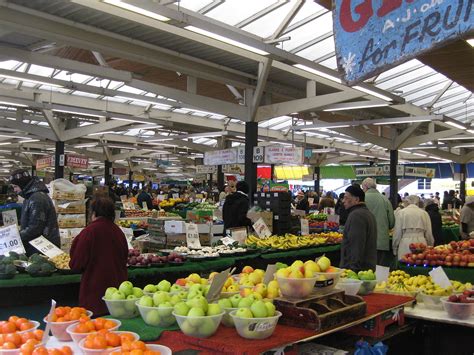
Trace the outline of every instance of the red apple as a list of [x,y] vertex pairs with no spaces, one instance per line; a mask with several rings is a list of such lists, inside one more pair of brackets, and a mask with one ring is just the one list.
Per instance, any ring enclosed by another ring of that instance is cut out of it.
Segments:
[[467,262],[463,261],[462,260],[459,264],[460,267],[467,267]]
[[452,255],[448,255],[445,257],[445,261],[451,263],[453,261],[453,257]]
[[454,254],[453,258],[453,262],[460,262],[461,260],[460,255],[458,254]]

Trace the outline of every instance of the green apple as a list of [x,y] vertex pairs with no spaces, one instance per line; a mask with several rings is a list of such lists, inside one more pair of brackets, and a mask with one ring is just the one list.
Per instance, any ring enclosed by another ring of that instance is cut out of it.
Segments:
[[133,292],[133,284],[129,281],[125,281],[121,283],[119,287],[119,291],[120,291],[126,296],[131,295]]
[[190,308],[185,302],[180,302],[176,304],[173,309],[176,314],[182,316],[187,316],[188,313]]
[[149,307],[153,307],[153,298],[149,296],[145,295],[141,297],[139,301],[139,305],[142,306]]
[[224,298],[219,300],[218,303],[222,309],[231,308],[233,308],[232,302],[228,298]]
[[237,295],[233,295],[230,299],[233,308],[237,308],[239,303],[242,298],[239,294],[235,294]]
[[170,292],[181,292],[183,289],[180,285],[174,284],[170,287]]
[[251,305],[250,309],[252,313],[255,318],[264,318],[268,316],[267,313],[268,313],[267,310],[265,303],[262,301],[256,301]]
[[153,301],[155,306],[157,306],[160,304],[167,302],[169,302],[171,298],[168,292],[159,291],[153,294]]
[[160,318],[158,310],[153,309],[153,310],[148,311],[144,320],[148,325],[154,326],[158,326],[160,323]]
[[190,320],[188,319],[189,320],[185,320],[180,326],[181,330],[187,335],[191,335],[192,336],[196,334],[197,332],[196,326],[195,328]]
[[155,293],[157,290],[156,286],[152,284],[149,284],[144,287],[143,291],[149,293]]
[[167,327],[177,322],[174,316],[172,314],[171,316],[165,317],[161,319],[161,326],[163,327]]
[[170,282],[166,280],[163,280],[159,282],[157,286],[157,289],[160,291],[168,292],[169,291],[171,287],[171,283]]
[[181,299],[187,299],[188,293],[189,292],[183,291],[178,294],[179,295]]
[[236,312],[235,316],[242,318],[253,318],[253,315],[250,309],[248,308],[239,308]]
[[200,324],[198,329],[199,335],[203,337],[207,337],[211,336],[215,332],[217,328],[216,324],[213,319],[204,319],[201,324]]
[[250,308],[250,307],[254,301],[255,300],[250,299],[249,297],[245,297],[240,300],[238,304],[238,308]]
[[321,272],[325,272],[331,265],[331,260],[324,255],[318,259],[317,262],[317,263],[320,268]]
[[189,292],[195,291],[198,291],[203,292],[203,285],[199,284],[195,284],[191,286],[190,285]]
[[158,307],[160,317],[169,317],[172,313],[173,309],[173,305],[170,302],[167,302],[160,304]]
[[139,298],[143,296],[144,294],[142,290],[143,289],[141,289],[137,287],[133,287],[133,295],[137,298]]
[[133,294],[129,295],[128,295],[126,299],[130,299],[128,300],[133,299],[137,299],[137,297]]
[[275,315],[276,311],[275,305],[272,303],[267,301],[266,300],[265,305],[267,309],[267,317],[273,317]]
[[191,308],[195,307],[199,307],[200,308],[206,313],[208,309],[208,303],[206,299],[202,296],[197,296],[187,301],[187,305]]
[[191,299],[197,297],[197,296],[201,296],[203,295],[201,290],[192,290],[191,292],[190,290],[187,296],[187,299]]
[[106,290],[104,297],[106,299],[111,299],[113,294],[118,291],[117,288],[113,287],[108,287]]
[[169,302],[173,305],[173,306],[182,301],[181,297],[179,295],[175,294],[176,295],[171,296],[171,298]]
[[199,307],[192,307],[189,311],[188,313],[188,317],[192,317],[188,319],[193,327],[198,327],[202,322],[202,318],[200,318],[205,316],[205,313],[203,309]]
[[122,292],[121,291],[117,291],[113,293],[111,297],[111,300],[122,300],[126,299],[126,295]]
[[221,307],[218,303],[213,303],[208,305],[207,316],[211,316],[219,314],[221,314],[223,311]]

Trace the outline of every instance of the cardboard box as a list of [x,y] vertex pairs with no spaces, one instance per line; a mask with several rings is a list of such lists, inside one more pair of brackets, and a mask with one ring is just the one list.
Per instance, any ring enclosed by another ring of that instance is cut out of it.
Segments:
[[165,221],[164,224],[164,230],[166,234],[179,234],[186,233],[185,224],[183,221],[174,220],[172,221]]
[[[186,234],[167,234],[167,247],[184,246],[186,246]],[[199,234],[201,246],[210,246],[210,237],[208,233],[206,234]]]

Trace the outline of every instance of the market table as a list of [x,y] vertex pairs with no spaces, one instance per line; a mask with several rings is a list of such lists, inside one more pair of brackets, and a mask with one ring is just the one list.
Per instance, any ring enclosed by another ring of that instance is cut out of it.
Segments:
[[460,229],[459,225],[454,225],[452,226],[443,226],[442,229],[442,244],[447,244],[451,242],[452,241],[459,241],[460,239]]
[[418,304],[414,307],[405,307],[405,313],[406,317],[414,318],[419,319],[437,322],[443,323],[450,324],[460,325],[469,327],[474,328],[474,317],[464,320],[453,319],[448,316],[447,312],[442,309],[430,309],[426,308],[423,304]]
[[[464,283],[469,282],[474,284],[474,268],[462,267],[457,268],[447,267],[443,267],[443,269],[446,273],[450,280],[456,280]],[[400,263],[398,265],[398,269],[402,270],[406,272],[412,276],[421,275],[426,275],[428,276],[433,267],[429,266],[430,267],[416,266],[408,266],[404,264]]]

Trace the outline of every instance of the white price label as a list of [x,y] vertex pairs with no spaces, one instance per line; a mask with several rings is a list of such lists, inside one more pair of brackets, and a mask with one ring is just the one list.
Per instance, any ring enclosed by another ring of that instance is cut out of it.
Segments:
[[187,246],[188,248],[197,249],[202,249],[200,241],[198,228],[197,224],[191,223],[187,223],[185,224],[186,228],[186,238]]
[[21,239],[18,229],[17,225],[11,225],[1,228],[0,229],[0,254],[5,255],[12,251],[16,252],[20,254],[24,254],[25,252],[24,246]]
[[432,278],[433,282],[443,288],[453,287],[449,279],[444,270],[440,265],[439,267],[435,268],[429,272],[429,274]]
[[253,147],[253,163],[263,163],[264,159],[264,147]]
[[50,258],[63,254],[64,252],[44,237],[42,236],[41,236],[37,238],[30,241],[29,244],[30,244],[39,251],[43,254]]
[[259,218],[253,225],[253,227],[259,237],[264,239],[269,237],[272,235],[268,227],[265,223],[262,218]]
[[268,264],[267,267],[264,277],[263,282],[265,285],[269,285],[267,284],[274,279],[274,275],[277,270],[275,264]]
[[375,269],[376,279],[378,282],[387,281],[390,273],[390,268],[388,267],[383,266],[379,265],[376,265],[376,271]]
[[307,219],[303,218],[301,220],[300,218],[301,228],[301,235],[308,235],[310,234],[309,229],[309,223]]
[[144,211],[148,211],[148,208],[147,203],[148,202],[144,201],[142,203],[142,208]]
[[172,196],[173,199],[178,199],[179,197],[179,193],[173,193]]
[[47,323],[46,321],[46,326],[44,334],[42,340],[45,345],[48,341],[50,337],[50,329],[51,325],[52,317],[55,312],[56,304],[56,302],[53,298],[51,301],[51,307],[49,312],[47,316],[46,317],[48,321]]
[[245,227],[240,227],[238,228],[232,228],[230,229],[230,233],[231,237],[241,245],[245,244],[245,240],[246,240],[248,234],[247,232],[247,228]]
[[224,237],[222,239],[221,237],[222,244],[228,246],[226,245],[231,245],[236,241],[232,238],[228,237]]
[[14,225],[18,225],[17,215],[15,210],[10,210],[8,211],[3,211],[2,214],[2,218],[4,226]]

